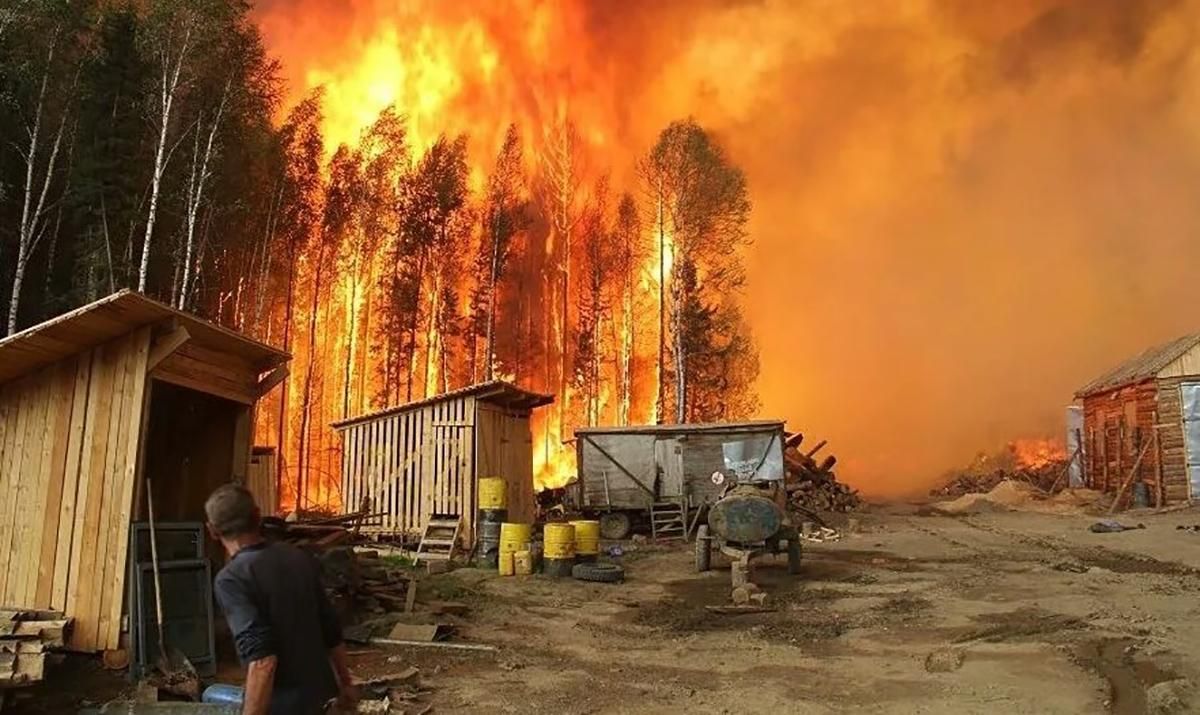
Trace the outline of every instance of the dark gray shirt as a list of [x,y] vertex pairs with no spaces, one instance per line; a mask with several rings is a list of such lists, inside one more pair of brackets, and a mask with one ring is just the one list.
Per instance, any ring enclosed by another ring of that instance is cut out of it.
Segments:
[[272,715],[320,713],[325,702],[337,695],[338,690],[328,651],[342,642],[340,626],[321,584],[318,565],[308,553],[288,544],[263,542],[242,548],[217,575],[214,590],[232,632],[239,657],[244,664],[274,655],[277,662],[271,706]]

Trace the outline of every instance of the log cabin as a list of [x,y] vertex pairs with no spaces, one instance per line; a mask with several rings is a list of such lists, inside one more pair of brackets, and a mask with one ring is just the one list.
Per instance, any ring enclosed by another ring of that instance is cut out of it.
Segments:
[[1200,332],[1151,349],[1118,365],[1078,390],[1075,396],[1083,405],[1082,441],[1084,481],[1087,487],[1114,494],[1122,505],[1129,503],[1138,483],[1145,484],[1151,505],[1160,506],[1200,499]]

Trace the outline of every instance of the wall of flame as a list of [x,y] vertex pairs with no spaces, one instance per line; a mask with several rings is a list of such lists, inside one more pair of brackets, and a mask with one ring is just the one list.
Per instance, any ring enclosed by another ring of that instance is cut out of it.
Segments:
[[1020,434],[1057,432],[1073,389],[1127,354],[1198,327],[1192,306],[1200,235],[1200,59],[1195,48],[1200,6],[1196,0],[933,0],[858,2],[823,0],[611,2],[386,2],[382,0],[279,0],[260,3],[259,14],[268,46],[281,57],[293,100],[320,82],[329,87],[328,135],[348,142],[377,109],[394,100],[408,106],[414,134],[424,142],[440,130],[471,131],[473,144],[490,148],[510,119],[534,133],[561,111],[576,117],[599,164],[627,184],[634,157],[670,119],[691,114],[718,133],[747,171],[755,201],[749,310],[761,347],[763,412],[830,439],[842,457],[843,476],[870,493],[896,493],[924,488],[931,476],[968,458],[980,445],[1003,443]]

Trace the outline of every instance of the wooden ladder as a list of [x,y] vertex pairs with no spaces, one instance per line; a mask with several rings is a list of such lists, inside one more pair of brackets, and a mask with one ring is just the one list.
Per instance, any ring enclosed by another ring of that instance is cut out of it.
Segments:
[[425,527],[415,557],[418,562],[437,561],[444,561],[449,562],[453,557],[458,541],[461,523],[461,516],[454,514],[432,514]]
[[681,503],[673,502],[654,502],[651,507],[651,517],[652,537],[656,540],[663,538],[685,537],[686,525],[685,512]]

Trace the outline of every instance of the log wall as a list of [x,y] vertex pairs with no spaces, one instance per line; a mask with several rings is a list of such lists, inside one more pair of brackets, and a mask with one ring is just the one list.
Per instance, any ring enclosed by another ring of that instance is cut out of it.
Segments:
[[[1115,494],[1127,479],[1144,445],[1146,450],[1137,468],[1133,481],[1144,481],[1150,489],[1152,504],[1158,491],[1158,455],[1153,443],[1159,392],[1157,383],[1153,380],[1085,398],[1083,438],[1085,445],[1085,482],[1088,487]],[[1127,489],[1123,500],[1131,499],[1132,489]],[[1171,497],[1168,482],[1167,499]]]
[[119,648],[130,518],[142,430],[150,329],[144,328],[0,386],[0,593],[5,604],[59,610],[76,620],[67,645],[75,650],[90,651]]
[[1158,380],[1157,404],[1160,422],[1163,426],[1159,435],[1163,474],[1167,503],[1177,503],[1188,500],[1191,496],[1188,484],[1186,462],[1186,450],[1183,431],[1181,398],[1179,386],[1185,380],[1175,377]]

